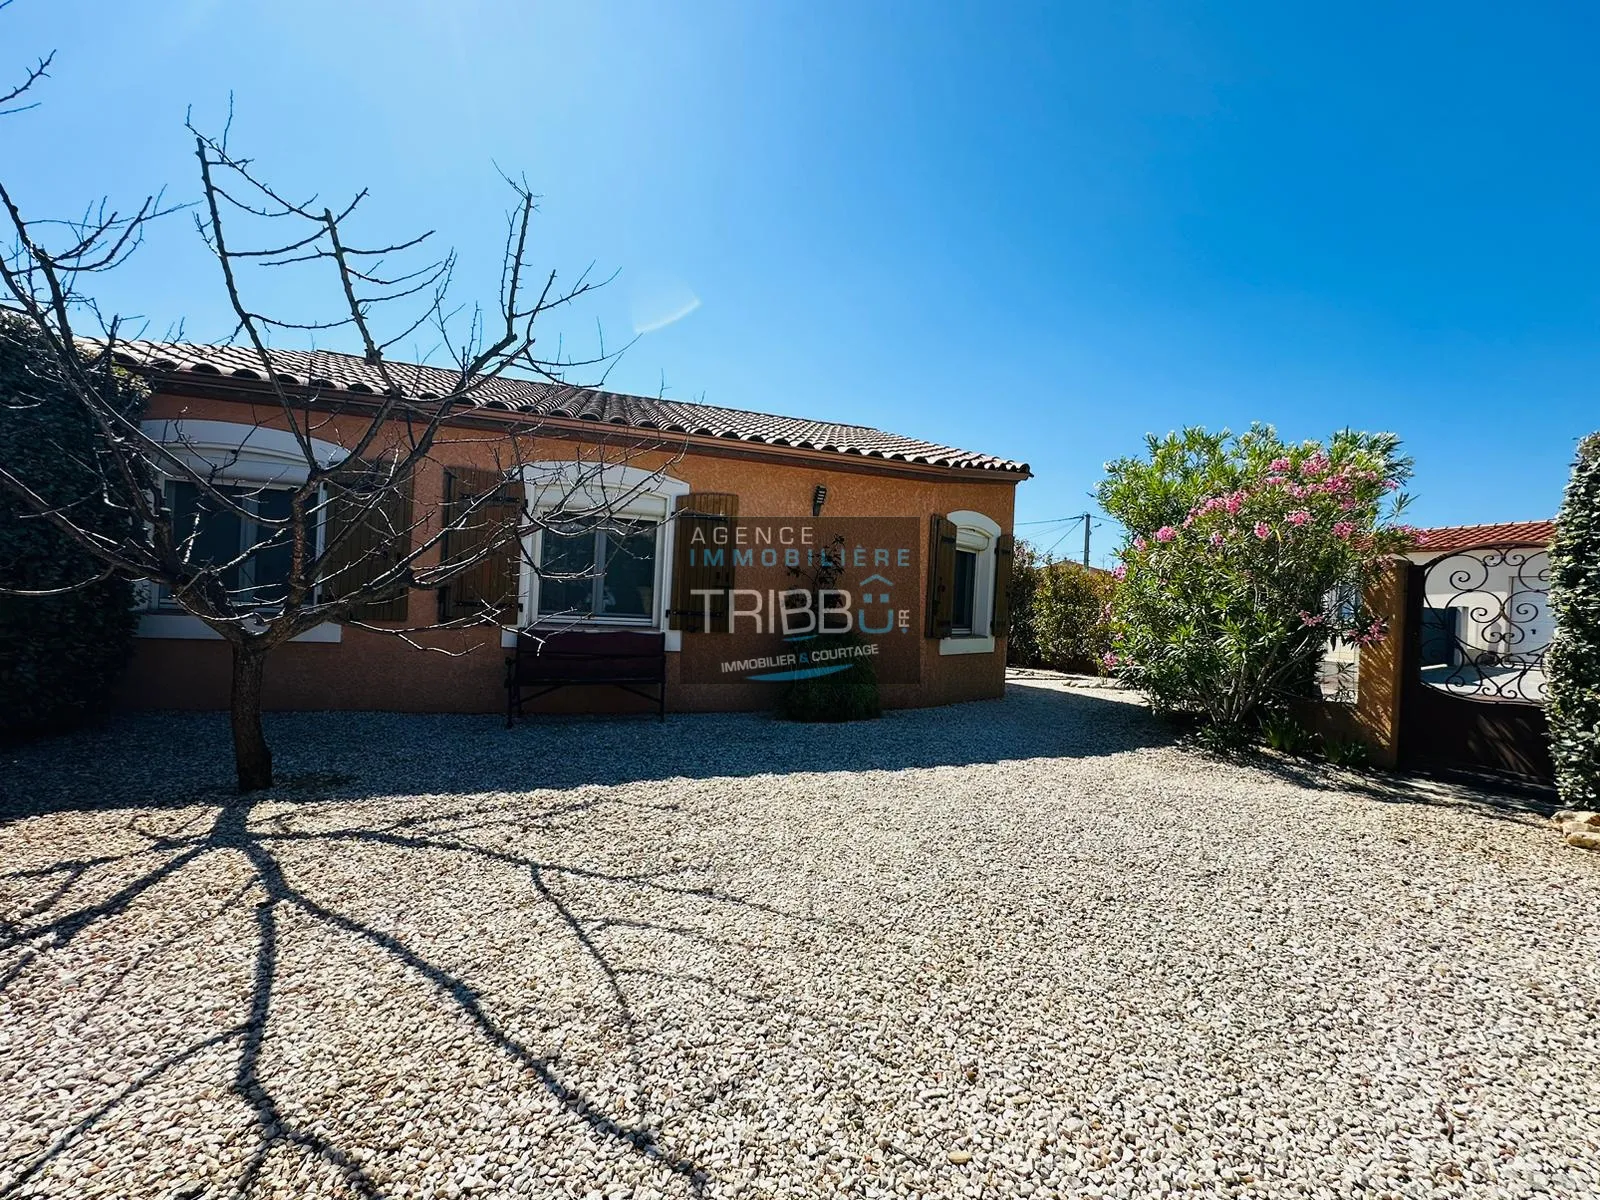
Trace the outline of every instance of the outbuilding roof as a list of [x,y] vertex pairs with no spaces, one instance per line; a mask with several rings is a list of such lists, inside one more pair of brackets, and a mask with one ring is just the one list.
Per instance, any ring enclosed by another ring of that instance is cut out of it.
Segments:
[[[548,418],[559,418],[635,429],[718,438],[967,470],[1030,474],[1027,464],[856,425],[836,423],[502,376],[484,381],[474,396],[477,406]],[[260,358],[251,347],[131,340],[118,346],[118,359],[134,369],[175,378],[212,375],[243,381],[265,381]],[[377,366],[358,356],[329,351],[271,350],[271,368],[283,385],[380,395],[388,388]],[[385,362],[386,369],[408,398],[424,402],[455,390],[458,374],[441,367]]]
[[1554,520],[1530,521],[1435,527],[1418,530],[1418,550],[1426,553],[1462,551],[1497,546],[1511,546],[1548,545],[1554,536]]

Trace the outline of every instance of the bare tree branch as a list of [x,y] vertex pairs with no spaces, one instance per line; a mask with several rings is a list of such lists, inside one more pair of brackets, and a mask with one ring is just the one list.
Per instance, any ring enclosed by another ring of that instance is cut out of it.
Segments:
[[[372,621],[366,612],[410,593],[455,588],[487,562],[513,562],[553,584],[604,572],[604,560],[575,577],[525,560],[539,530],[604,529],[640,491],[608,485],[617,468],[649,457],[655,472],[675,457],[665,437],[633,441],[604,430],[589,446],[561,431],[571,461],[548,479],[529,475],[532,464],[549,455],[547,433],[536,416],[492,409],[502,379],[571,387],[573,371],[605,376],[626,348],[570,355],[558,337],[553,353],[537,347],[545,320],[607,283],[586,266],[571,282],[530,264],[537,197],[525,179],[495,168],[511,192],[494,309],[458,304],[449,296],[457,262],[453,250],[429,257],[434,231],[397,237],[366,237],[353,224],[370,216],[365,188],[340,205],[294,199],[230,146],[232,103],[216,136],[188,121],[201,195],[192,209],[197,232],[213,257],[234,324],[230,340],[254,361],[254,392],[240,397],[242,435],[223,446],[190,435],[183,415],[164,406],[147,421],[116,403],[118,373],[132,369],[165,384],[156,348],[127,337],[125,317],[101,312],[92,283],[129,260],[151,224],[184,209],[156,190],[131,209],[100,200],[72,220],[30,218],[10,185],[0,180],[0,202],[15,248],[0,255],[0,283],[25,328],[46,348],[54,384],[92,419],[98,450],[89,466],[96,502],[118,506],[137,533],[113,538],[95,532],[81,516],[90,497],[56,503],[35,483],[0,464],[0,484],[30,513],[88,552],[100,565],[93,582],[117,575],[149,582],[160,601],[197,617],[229,643],[235,655],[235,731],[242,787],[270,780],[270,757],[259,731],[259,659],[278,646],[330,620],[390,635],[432,652],[463,652],[431,635],[476,626],[495,631],[515,625],[489,598],[459,603],[433,621]],[[369,395],[297,380],[273,348],[275,336],[336,331],[355,340],[376,385]],[[276,313],[249,299],[256,271],[309,271],[315,303]],[[446,499],[432,490],[451,463],[469,461],[488,471],[495,487]],[[432,329],[442,365],[393,363],[389,351],[424,328]],[[256,443],[286,433],[295,450],[266,471]],[[46,57],[7,98],[15,100],[46,75]],[[74,324],[85,313],[94,329],[87,337]],[[59,594],[60,588],[26,588],[27,594]]]

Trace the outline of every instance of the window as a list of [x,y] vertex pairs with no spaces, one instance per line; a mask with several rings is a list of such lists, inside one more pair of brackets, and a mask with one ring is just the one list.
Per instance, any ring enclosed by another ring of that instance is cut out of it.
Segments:
[[654,621],[658,549],[658,524],[644,521],[610,521],[601,527],[572,534],[562,534],[552,530],[542,531],[539,558],[540,570],[538,616],[576,616],[645,623]]
[[[588,622],[599,628],[621,626],[662,631],[669,652],[681,648],[681,631],[669,628],[668,604],[674,532],[671,516],[676,499],[690,492],[689,484],[660,472],[626,465],[557,460],[523,465],[525,511],[535,518],[554,514],[555,529],[529,530],[522,541],[518,623],[524,627],[543,622]],[[605,515],[598,526],[570,522],[566,529],[560,528],[560,515],[587,511]],[[502,645],[515,646],[516,630],[502,629]]]
[[[189,550],[192,560],[220,566],[223,584],[242,608],[268,609],[284,602],[291,552],[288,530],[271,523],[288,517],[293,491],[305,482],[309,472],[305,444],[291,432],[254,424],[182,419],[143,421],[140,430],[201,478],[213,481],[213,488],[201,489],[181,470],[173,470],[164,485],[164,495],[178,540],[194,535]],[[185,611],[164,588],[146,584],[138,589],[139,638],[217,640],[222,636]],[[317,465],[326,469],[347,456],[339,445],[313,437],[308,441]],[[327,623],[297,635],[292,641],[337,643],[342,640],[340,625]],[[228,499],[220,503],[212,491]]]
[[962,510],[947,514],[943,520],[955,528],[949,575],[950,617],[948,632],[939,639],[940,655],[992,654],[997,648],[996,623],[1004,624],[1005,614],[997,605],[996,583],[999,559],[1004,553],[1009,571],[1009,542],[998,523],[986,515],[974,511]]
[[[220,580],[240,606],[269,608],[284,601],[290,572],[291,550],[288,528],[267,523],[289,518],[292,492],[285,489],[229,485],[214,488],[228,503],[223,503],[190,481],[167,481],[165,499],[172,516],[173,535],[193,563],[223,567]],[[164,589],[157,603],[164,608],[179,607],[171,594]]]
[[1451,667],[1457,666],[1461,659],[1460,649],[1463,644],[1463,617],[1467,611],[1465,606],[1434,607],[1425,603],[1421,615],[1420,652],[1420,665],[1424,668],[1440,666]]
[[976,582],[978,555],[975,551],[962,549],[958,548],[955,555],[955,569],[952,614],[952,636],[972,636],[974,631]]

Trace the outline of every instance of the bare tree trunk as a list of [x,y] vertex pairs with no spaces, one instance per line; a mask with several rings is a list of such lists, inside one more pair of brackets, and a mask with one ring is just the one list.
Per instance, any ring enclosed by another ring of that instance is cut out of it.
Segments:
[[233,667],[231,697],[231,722],[239,792],[244,793],[272,786],[272,756],[264,735],[261,718],[262,689],[265,660],[264,653],[236,645],[233,650]]

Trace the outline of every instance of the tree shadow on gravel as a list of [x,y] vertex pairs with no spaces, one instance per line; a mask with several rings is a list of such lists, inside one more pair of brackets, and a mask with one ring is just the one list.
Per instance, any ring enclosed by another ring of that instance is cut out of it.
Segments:
[[[1138,707],[1087,693],[1012,686],[1005,701],[893,713],[882,721],[846,726],[795,726],[752,714],[676,716],[666,725],[600,720],[530,721],[508,732],[492,717],[336,713],[279,715],[271,720],[281,786],[245,799],[231,794],[226,719],[222,714],[145,714],[121,718],[100,729],[8,751],[0,765],[0,826],[36,815],[122,811],[120,853],[89,853],[0,872],[8,893],[27,897],[21,914],[0,927],[0,951],[11,951],[0,994],[47,967],[49,953],[152,902],[151,889],[179,887],[208,855],[235,855],[248,866],[248,881],[201,925],[242,904],[253,905],[254,970],[248,1006],[236,1023],[200,1037],[118,1083],[103,1101],[0,1170],[0,1200],[40,1184],[52,1165],[111,1115],[179,1066],[220,1046],[237,1047],[230,1090],[251,1115],[254,1144],[238,1177],[222,1181],[220,1194],[252,1194],[271,1155],[291,1149],[336,1173],[351,1196],[383,1196],[382,1146],[348,1146],[294,1118],[264,1066],[288,915],[359,942],[427,987],[443,1008],[429,1019],[465,1021],[482,1045],[515,1065],[528,1084],[599,1139],[638,1157],[690,1195],[701,1194],[711,1177],[686,1151],[670,1147],[642,1120],[593,1099],[566,1079],[554,1054],[519,1039],[467,978],[419,945],[295,884],[279,856],[308,849],[378,848],[389,854],[462,855],[461,879],[507,870],[523,877],[530,902],[555,917],[542,936],[561,938],[590,968],[636,1071],[640,1030],[629,988],[648,981],[673,980],[745,1002],[756,999],[722,979],[621,957],[608,947],[619,933],[754,950],[715,931],[697,928],[695,917],[717,909],[745,910],[799,929],[816,919],[684,881],[678,869],[615,873],[523,855],[506,845],[515,831],[554,831],[600,807],[634,809],[642,826],[678,806],[616,785],[807,772],[888,771],[1120,753],[1168,741],[1167,731]],[[90,1011],[111,1003],[126,978],[174,945],[204,932],[186,925],[140,953],[105,985]],[[341,825],[339,804],[363,802],[360,818]],[[630,911],[627,897],[645,897],[665,911]],[[591,896],[575,908],[570,887]]]
[[1307,789],[1344,791],[1383,803],[1411,805],[1468,811],[1492,819],[1523,823],[1539,823],[1547,820],[1559,807],[1553,789],[1512,779],[1343,770],[1320,763],[1261,753],[1249,759],[1249,765],[1281,780]]
[[[103,1102],[57,1132],[49,1144],[0,1168],[0,1199],[21,1192],[110,1115],[176,1067],[219,1045],[238,1046],[230,1090],[252,1113],[254,1146],[237,1177],[216,1183],[216,1194],[252,1195],[269,1154],[291,1148],[337,1172],[347,1193],[361,1198],[386,1195],[374,1162],[384,1157],[385,1145],[340,1146],[332,1137],[294,1121],[263,1068],[263,1052],[271,1027],[285,914],[293,913],[364,944],[427,986],[443,1008],[430,1020],[465,1021],[481,1044],[514,1063],[529,1083],[602,1142],[623,1147],[698,1197],[711,1178],[688,1154],[668,1147],[648,1125],[592,1099],[563,1077],[557,1056],[520,1041],[492,1012],[472,982],[397,935],[328,904],[290,881],[279,856],[288,848],[376,846],[402,854],[425,852],[463,856],[459,878],[470,881],[489,869],[508,869],[525,876],[528,896],[554,913],[556,936],[567,936],[598,974],[597,983],[617,1015],[636,1076],[639,1024],[626,985],[633,976],[692,983],[702,977],[624,963],[599,940],[607,930],[620,928],[674,938],[704,937],[689,921],[579,911],[563,892],[567,881],[595,887],[619,900],[629,893],[713,909],[746,909],[801,926],[817,920],[722,891],[678,883],[673,870],[615,874],[541,859],[469,840],[473,830],[526,828],[527,812],[502,808],[498,822],[487,819],[491,806],[458,805],[446,811],[374,825],[299,830],[282,814],[252,817],[259,804],[283,800],[276,789],[268,801],[231,797],[217,808],[210,829],[171,835],[143,834],[149,845],[122,855],[102,855],[5,873],[4,879],[37,883],[42,890],[28,909],[37,914],[9,924],[0,948],[20,951],[0,990],[28,974],[41,955],[65,946],[94,926],[127,914],[157,884],[181,884],[185,870],[207,855],[238,855],[249,866],[248,879],[220,908],[146,951],[107,984],[90,1009],[98,1008],[136,969],[243,902],[254,903],[254,970],[248,1008],[238,1023],[188,1044],[119,1084]],[[139,863],[137,877],[100,896],[82,895],[95,868]],[[754,950],[743,942],[718,939],[719,944]],[[77,905],[55,915],[44,915],[73,901]],[[455,886],[451,878],[440,878],[437,887]]]
[[[623,718],[532,718],[509,730],[493,716],[367,713],[283,713],[267,717],[281,784],[320,800],[418,794],[463,795],[604,787],[659,780],[731,778],[811,772],[891,771],[1119,754],[1174,742],[1173,730],[1138,704],[1094,691],[1011,683],[1003,700],[888,712],[882,720],[833,725],[786,724],[766,714],[669,714],[666,726]],[[8,750],[0,759],[0,823],[40,813],[132,807],[157,809],[209,802],[232,787],[232,767],[225,713],[124,714],[104,727]],[[562,802],[573,812],[593,800],[579,795]]]

